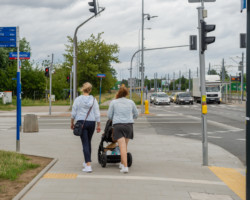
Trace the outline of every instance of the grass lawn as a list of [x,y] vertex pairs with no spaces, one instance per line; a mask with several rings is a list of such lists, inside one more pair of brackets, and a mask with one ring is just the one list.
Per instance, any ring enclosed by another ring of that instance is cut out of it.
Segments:
[[[38,100],[26,99],[22,99],[22,106],[49,106],[49,101],[44,99]],[[13,97],[12,102],[12,104],[2,104],[1,98],[0,101],[0,110],[4,111],[8,111],[15,110],[16,108],[16,99],[17,98]],[[113,91],[110,93],[105,93],[101,95],[101,103],[114,99],[117,91]],[[70,100],[68,99],[66,100],[58,100],[54,102],[52,102],[52,106],[69,106],[70,104]],[[135,93],[132,94],[132,100],[136,103],[134,104],[139,105],[141,104],[140,100],[141,102],[140,96]],[[108,109],[108,105],[102,105],[101,104],[100,109]],[[99,95],[96,95],[95,97],[99,104]],[[129,98],[129,97],[130,96],[126,97]]]
[[13,181],[17,179],[23,172],[29,169],[33,169],[39,167],[39,165],[38,164],[34,164],[28,161],[31,160],[23,155],[13,152],[4,151],[0,151],[0,179],[7,179]]
[[52,159],[38,156],[24,155],[14,152],[4,151],[0,150],[0,199],[3,200],[8,200],[12,199],[38,174],[52,161]]

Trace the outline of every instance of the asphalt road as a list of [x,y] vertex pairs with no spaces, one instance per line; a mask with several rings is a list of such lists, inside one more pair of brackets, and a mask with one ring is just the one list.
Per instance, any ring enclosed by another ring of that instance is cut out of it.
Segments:
[[[246,146],[245,133],[245,108],[236,105],[216,104],[208,104],[207,124],[208,142],[215,144],[223,148],[238,157],[243,163],[245,165],[246,161],[245,144]],[[201,112],[200,104],[188,105],[177,105],[172,103],[170,106],[159,106],[151,105],[150,109],[152,113],[156,113],[159,115],[155,117],[148,117],[148,120],[151,124],[156,130],[158,134],[165,135],[174,135],[178,137],[182,137],[189,138],[202,141],[202,137]]]

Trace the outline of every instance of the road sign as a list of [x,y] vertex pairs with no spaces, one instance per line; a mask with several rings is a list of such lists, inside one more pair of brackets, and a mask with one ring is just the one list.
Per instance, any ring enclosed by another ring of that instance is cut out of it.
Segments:
[[97,77],[101,78],[105,78],[107,76],[104,74],[97,74]]
[[[201,2],[201,0],[188,0],[189,3],[197,3]],[[217,0],[203,0],[203,2],[215,2]]]
[[9,42],[11,43],[0,43],[0,47],[16,47],[16,42],[12,43],[14,42]]
[[16,32],[16,27],[0,27],[0,32]]
[[[22,59],[30,59],[30,52],[20,52],[19,54],[19,58]],[[9,52],[9,59],[17,59],[17,52]]]
[[16,27],[0,27],[0,47],[14,47],[18,46],[15,44],[17,43],[16,38],[16,31],[17,31]]
[[128,80],[128,85],[130,88],[130,80],[133,88],[135,85],[136,79],[134,78],[131,79],[131,81],[129,77]]
[[0,41],[1,43],[10,42],[16,42],[16,37],[0,37]]
[[16,32],[0,32],[0,37],[16,37]]

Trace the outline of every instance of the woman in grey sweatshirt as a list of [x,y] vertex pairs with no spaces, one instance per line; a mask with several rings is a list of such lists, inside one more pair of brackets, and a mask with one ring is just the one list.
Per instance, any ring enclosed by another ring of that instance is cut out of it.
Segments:
[[129,93],[127,88],[125,87],[121,87],[118,92],[116,96],[116,99],[111,102],[109,106],[108,114],[108,118],[112,120],[114,131],[114,140],[117,140],[120,150],[121,157],[120,172],[124,173],[128,173],[127,158],[127,147],[129,140],[129,139],[133,139],[133,125],[134,121],[138,116],[138,111],[135,104],[132,100],[126,98],[127,94]]

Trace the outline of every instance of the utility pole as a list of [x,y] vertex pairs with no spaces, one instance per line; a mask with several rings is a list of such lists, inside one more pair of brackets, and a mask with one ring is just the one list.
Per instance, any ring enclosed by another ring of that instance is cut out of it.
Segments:
[[179,83],[178,90],[181,90],[181,71],[179,71]]
[[173,74],[173,91],[175,91],[175,71]]
[[222,60],[222,85],[225,81],[225,70],[224,61],[224,57]]
[[244,53],[242,53],[242,59],[241,64],[242,62],[241,67],[241,104],[243,102],[244,98]]
[[209,62],[209,66],[208,75],[210,75],[211,71],[211,66]]
[[169,72],[168,74],[168,93],[170,90],[170,83],[169,76]]
[[250,199],[250,174],[249,170],[250,162],[250,143],[249,145],[250,137],[250,95],[250,49],[249,51],[250,45],[250,4],[249,0],[247,0],[247,32],[247,39],[246,58],[246,78],[247,82],[246,91],[247,96],[246,99],[247,99],[246,104],[246,199]]
[[189,93],[191,90],[191,70],[189,68]]
[[141,40],[142,38],[141,49],[141,100],[142,98],[141,105],[141,113],[144,113],[144,0],[142,0],[142,28],[141,33],[142,31],[142,36]]
[[54,56],[52,52],[52,56],[51,65],[49,70],[50,74],[49,72],[50,76],[50,91],[49,106],[49,115],[51,115],[51,102],[52,88],[52,77],[53,63],[53,56]]

